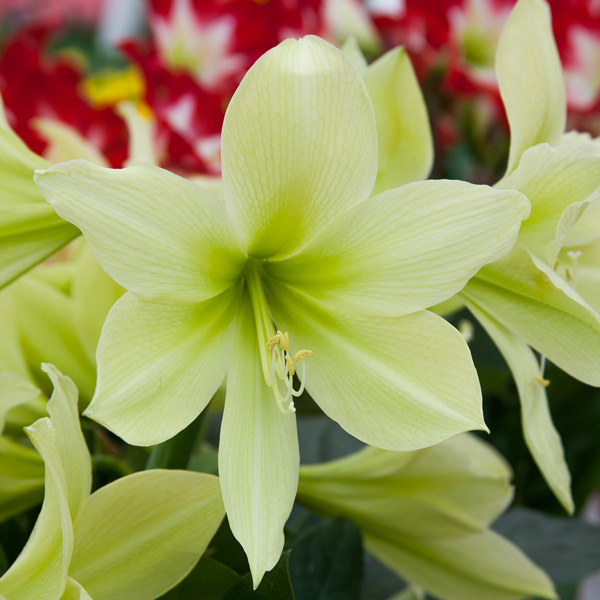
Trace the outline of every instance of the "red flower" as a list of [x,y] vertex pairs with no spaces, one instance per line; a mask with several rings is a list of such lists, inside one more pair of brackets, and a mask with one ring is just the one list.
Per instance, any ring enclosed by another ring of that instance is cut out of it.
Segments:
[[46,50],[51,37],[48,30],[37,29],[20,32],[7,43],[0,58],[0,93],[4,100],[8,121],[17,133],[34,152],[42,155],[47,145],[46,141],[35,129],[35,118],[51,119],[70,125],[103,154],[112,166],[121,166],[127,155],[127,132],[124,122],[109,109],[97,109],[91,106],[82,91],[83,73],[72,60],[58,56],[49,56]]

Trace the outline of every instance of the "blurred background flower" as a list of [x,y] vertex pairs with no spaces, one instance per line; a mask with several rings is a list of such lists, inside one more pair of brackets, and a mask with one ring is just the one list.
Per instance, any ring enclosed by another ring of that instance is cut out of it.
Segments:
[[[508,142],[506,121],[493,70],[496,45],[515,0],[253,0],[110,0],[64,1],[4,0],[0,4],[2,43],[0,51],[0,91],[5,101],[9,122],[32,149],[42,154],[48,145],[38,119],[54,119],[74,128],[100,151],[112,166],[121,166],[126,156],[127,132],[114,107],[125,98],[142,104],[154,116],[154,139],[160,164],[181,173],[219,174],[220,170],[220,131],[226,106],[245,73],[258,57],[287,37],[316,34],[338,44],[353,35],[370,60],[395,46],[405,45],[423,86],[433,126],[437,154],[433,175],[489,183],[503,171]],[[600,135],[600,2],[596,0],[551,0],[554,30],[564,67],[569,106],[569,127]]]

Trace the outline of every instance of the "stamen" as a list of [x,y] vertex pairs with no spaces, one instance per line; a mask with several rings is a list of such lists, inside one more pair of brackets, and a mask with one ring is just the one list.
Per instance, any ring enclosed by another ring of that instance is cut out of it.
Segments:
[[278,330],[276,335],[278,335],[280,340],[279,342],[280,346],[285,352],[289,352],[289,334],[288,332],[282,333],[282,332]]
[[287,364],[288,370],[289,375],[293,377],[294,373],[295,375],[295,370],[293,361],[290,355],[286,353],[285,355],[285,359]]
[[[271,380],[268,385],[272,387],[278,406],[282,412],[295,412],[295,407],[291,396],[298,397],[304,392],[306,377],[306,363],[302,361],[301,366],[302,371],[300,388],[296,391],[293,386],[293,377],[296,373],[295,362],[300,362],[304,359],[312,355],[312,351],[305,349],[300,350],[292,357],[289,353],[289,333],[277,330],[276,335],[271,338],[267,343],[266,347],[272,354]],[[282,398],[276,379],[275,374],[281,379],[286,381],[287,394]]]
[[294,360],[295,362],[299,362],[303,359],[312,355],[314,353],[313,352],[309,350],[304,349],[299,351],[295,353]]
[[551,381],[540,376],[536,376],[535,379],[542,387],[547,387],[550,385]]
[[306,379],[306,363],[302,361],[301,366],[302,371],[301,380],[301,384],[299,389],[297,390],[292,389],[292,394],[295,398],[301,396],[304,391],[305,387]]
[[276,335],[269,339],[266,345],[268,351],[270,352],[274,349],[277,344],[281,345],[281,343],[283,336],[280,331],[277,331]]

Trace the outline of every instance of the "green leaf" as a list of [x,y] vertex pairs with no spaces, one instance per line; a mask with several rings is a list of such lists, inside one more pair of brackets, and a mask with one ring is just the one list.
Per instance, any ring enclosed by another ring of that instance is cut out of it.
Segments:
[[357,527],[349,521],[341,518],[336,518],[307,533],[294,545],[290,558],[290,576],[293,584],[296,600],[359,600],[361,596],[361,583],[363,571],[363,552],[361,535]]
[[546,571],[557,585],[573,583],[600,569],[600,527],[588,524],[578,519],[573,519],[552,517],[530,509],[518,508],[510,511],[497,522],[495,529],[518,545],[526,554]]
[[4,574],[8,568],[8,561],[6,555],[1,545],[0,548],[0,575]]
[[204,556],[184,581],[165,595],[161,597],[161,600],[214,600],[221,599],[227,591],[233,587],[241,578],[235,572],[225,565],[207,556]]
[[233,587],[229,591],[221,600],[296,600],[290,579],[289,564],[290,551],[286,551],[282,555],[278,563],[271,571],[266,573],[263,578],[261,583],[257,589],[253,591],[252,582],[252,577],[250,573],[245,576]]

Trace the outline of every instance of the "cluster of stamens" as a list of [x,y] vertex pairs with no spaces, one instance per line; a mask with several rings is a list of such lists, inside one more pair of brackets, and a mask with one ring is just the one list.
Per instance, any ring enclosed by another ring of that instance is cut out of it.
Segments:
[[[279,408],[283,413],[295,412],[295,407],[293,397],[298,397],[304,392],[306,376],[305,362],[301,362],[305,358],[311,355],[313,351],[307,350],[301,350],[295,353],[292,359],[290,352],[289,336],[288,332],[283,333],[277,329],[276,335],[269,339],[266,345],[267,350],[271,355],[271,380],[267,383],[273,390]],[[293,386],[293,378],[296,371],[296,364],[301,363],[301,386],[296,390]],[[287,392],[281,393],[278,380],[283,380]]]

